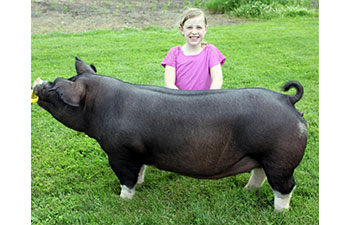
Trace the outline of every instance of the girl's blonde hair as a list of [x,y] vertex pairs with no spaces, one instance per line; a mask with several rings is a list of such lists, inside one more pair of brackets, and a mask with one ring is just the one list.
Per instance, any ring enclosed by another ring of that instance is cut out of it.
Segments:
[[189,19],[199,16],[203,16],[205,23],[206,27],[208,25],[207,23],[207,19],[204,13],[201,9],[195,8],[189,8],[183,13],[181,18],[179,22],[179,26],[183,27],[184,23]]

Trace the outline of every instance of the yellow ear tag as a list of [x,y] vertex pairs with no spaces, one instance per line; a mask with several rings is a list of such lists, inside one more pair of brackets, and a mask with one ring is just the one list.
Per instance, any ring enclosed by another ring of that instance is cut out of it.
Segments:
[[39,99],[39,97],[34,94],[33,90],[31,90],[31,104],[36,103]]

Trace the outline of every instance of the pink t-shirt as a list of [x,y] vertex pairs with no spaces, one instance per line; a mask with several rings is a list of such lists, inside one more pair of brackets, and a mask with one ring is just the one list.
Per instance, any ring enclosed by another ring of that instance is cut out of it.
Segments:
[[223,65],[226,59],[221,53],[215,46],[211,44],[207,44],[204,48],[199,54],[186,56],[182,51],[181,46],[177,46],[170,49],[167,55],[164,59],[161,64],[164,68],[167,65],[175,67],[176,71],[176,79],[175,84],[179,89],[188,90],[200,90],[209,89],[212,82],[210,74],[210,69],[215,66],[219,64]]

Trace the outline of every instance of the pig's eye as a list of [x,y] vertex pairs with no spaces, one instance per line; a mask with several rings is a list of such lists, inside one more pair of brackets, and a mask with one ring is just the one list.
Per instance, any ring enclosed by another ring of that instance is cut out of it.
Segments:
[[57,85],[56,87],[55,82],[54,83],[50,82],[49,81],[49,86],[50,86],[52,87],[47,90],[49,92],[55,91],[57,89]]

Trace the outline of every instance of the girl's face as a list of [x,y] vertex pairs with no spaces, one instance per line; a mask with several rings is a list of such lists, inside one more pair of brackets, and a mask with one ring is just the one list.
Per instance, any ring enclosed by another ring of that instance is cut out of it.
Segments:
[[208,29],[208,25],[205,25],[205,21],[203,16],[198,16],[187,20],[184,24],[184,25],[179,27],[180,30],[186,40],[186,43],[192,46],[197,46],[201,44]]

